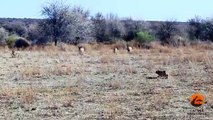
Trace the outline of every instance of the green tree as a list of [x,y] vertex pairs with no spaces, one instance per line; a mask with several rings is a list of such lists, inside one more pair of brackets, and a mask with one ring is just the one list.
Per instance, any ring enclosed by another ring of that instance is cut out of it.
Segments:
[[144,31],[137,32],[136,35],[136,41],[140,44],[149,43],[153,41],[155,40],[153,39],[155,39],[153,35],[151,35],[148,31],[142,30]]

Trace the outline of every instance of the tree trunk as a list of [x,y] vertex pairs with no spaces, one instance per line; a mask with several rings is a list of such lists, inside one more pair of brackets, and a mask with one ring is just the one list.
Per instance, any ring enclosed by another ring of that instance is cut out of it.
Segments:
[[57,46],[57,39],[55,39],[55,46]]

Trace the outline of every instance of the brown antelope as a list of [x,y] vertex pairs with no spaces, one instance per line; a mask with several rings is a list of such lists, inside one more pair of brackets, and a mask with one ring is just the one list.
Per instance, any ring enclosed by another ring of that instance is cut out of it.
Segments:
[[133,50],[131,46],[127,46],[127,50],[130,54]]
[[116,46],[113,50],[114,53],[118,53],[118,48]]
[[82,54],[85,52],[85,48],[82,46],[77,47],[79,48],[79,53]]

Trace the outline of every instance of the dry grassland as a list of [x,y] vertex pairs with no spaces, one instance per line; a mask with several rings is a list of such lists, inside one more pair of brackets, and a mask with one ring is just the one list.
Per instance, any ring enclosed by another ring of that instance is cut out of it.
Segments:
[[[29,50],[15,51],[15,57],[11,57],[11,51],[6,48],[0,48],[0,119],[20,119],[24,120],[33,119],[37,120],[40,119],[58,119],[62,120],[67,119],[88,120],[92,119],[105,120],[110,120],[114,119],[119,120],[150,119],[160,119],[164,120],[181,119],[190,119],[188,113],[194,109],[189,102],[190,95],[195,92],[200,92],[206,96],[207,104],[205,111],[205,115],[194,115],[190,117],[193,119],[213,119],[213,46],[205,44],[184,47],[174,48],[153,44],[153,49],[133,49],[133,53],[129,53],[124,49],[119,49],[118,53],[114,54],[112,46],[104,45],[85,45],[85,53],[79,55],[78,48],[74,46],[64,45],[60,47],[49,46],[42,48],[34,47]],[[169,75],[168,79],[157,78],[156,70],[165,70]]]

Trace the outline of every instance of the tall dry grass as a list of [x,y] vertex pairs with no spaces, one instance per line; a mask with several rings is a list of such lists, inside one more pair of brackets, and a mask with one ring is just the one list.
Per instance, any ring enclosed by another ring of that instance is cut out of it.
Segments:
[[36,102],[36,89],[35,89],[31,87],[12,87],[14,88],[10,87],[2,87],[1,90],[1,96],[4,96],[14,100],[17,100],[23,104],[34,104],[32,103]]
[[170,46],[163,46],[156,42],[153,42],[151,45],[152,49],[150,50],[154,53],[156,52],[163,53],[172,53],[174,48]]
[[73,73],[72,66],[70,64],[60,63],[62,64],[59,63],[57,64],[55,64],[51,70],[49,72],[52,74],[60,76],[65,75],[70,75]]
[[40,77],[45,76],[47,73],[47,71],[44,71],[46,70],[41,67],[37,66],[32,65],[34,66],[32,66],[20,68],[21,75],[23,78],[27,78]]

